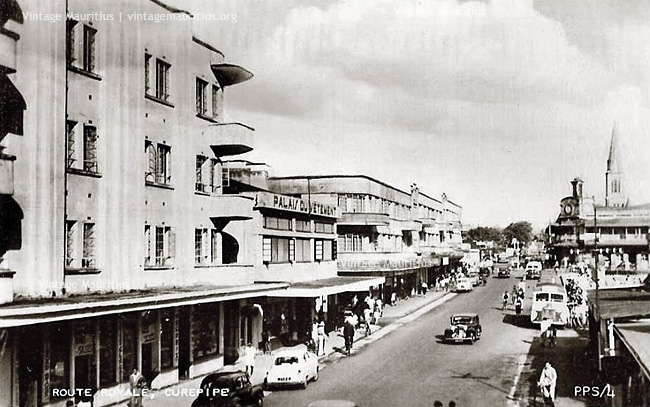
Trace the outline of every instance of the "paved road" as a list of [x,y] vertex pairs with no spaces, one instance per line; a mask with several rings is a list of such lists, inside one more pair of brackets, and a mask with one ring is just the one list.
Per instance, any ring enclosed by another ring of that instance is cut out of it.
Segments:
[[[538,330],[528,325],[523,317],[518,321],[511,306],[506,312],[500,310],[500,298],[503,292],[518,281],[514,276],[509,279],[490,279],[486,287],[477,287],[472,293],[460,294],[421,317],[361,349],[350,357],[333,358],[325,363],[318,382],[310,384],[308,390],[289,390],[275,391],[265,399],[266,407],[305,406],[310,402],[321,399],[346,399],[356,401],[361,407],[430,406],[439,398],[446,407],[449,400],[455,400],[458,406],[527,406],[542,405],[535,384],[544,361],[549,360],[558,366],[559,382],[558,395],[561,406],[587,405],[581,401],[570,397],[574,382],[583,383],[583,379],[575,373],[576,349],[582,349],[584,340],[572,330],[560,331],[557,349],[541,348]],[[475,344],[444,344],[440,340],[450,314],[457,312],[479,312],[484,330],[484,337]]]

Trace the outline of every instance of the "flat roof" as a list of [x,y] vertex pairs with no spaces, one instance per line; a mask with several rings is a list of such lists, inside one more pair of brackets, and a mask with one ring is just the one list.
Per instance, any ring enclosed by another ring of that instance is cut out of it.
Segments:
[[[640,286],[636,288],[629,288],[599,289],[598,292],[600,314],[602,318],[617,318],[650,316],[650,292],[642,290]],[[588,297],[591,308],[595,308],[595,290],[588,290]]]
[[618,323],[614,324],[614,329],[619,332],[621,338],[635,358],[644,371],[647,377],[650,377],[650,320],[647,319],[639,321],[626,323]]

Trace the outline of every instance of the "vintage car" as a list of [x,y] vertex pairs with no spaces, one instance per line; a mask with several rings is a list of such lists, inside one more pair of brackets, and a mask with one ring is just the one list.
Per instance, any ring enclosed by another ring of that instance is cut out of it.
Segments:
[[463,292],[472,291],[473,289],[473,282],[471,278],[468,278],[462,277],[457,279],[455,287],[455,291],[458,292]]
[[538,261],[531,261],[527,263],[525,270],[526,279],[540,279],[542,270],[542,263]]
[[500,278],[509,278],[511,273],[509,267],[505,267],[507,268],[501,268],[498,270],[497,277]]
[[281,349],[274,353],[271,365],[268,370],[264,382],[264,386],[269,388],[282,386],[299,385],[303,388],[306,388],[309,381],[314,380],[318,380],[319,373],[318,358],[314,353],[308,350],[306,346],[299,345],[294,347]]
[[450,326],[445,330],[444,337],[445,341],[456,342],[463,342],[468,341],[472,343],[481,338],[482,330],[482,326],[480,325],[479,316],[473,312],[468,314],[455,314],[450,317]]
[[200,386],[200,393],[192,404],[192,407],[236,407],[253,406],[262,407],[263,403],[264,393],[262,387],[258,385],[252,385],[248,373],[241,371],[234,372],[221,372],[210,374],[203,379]]

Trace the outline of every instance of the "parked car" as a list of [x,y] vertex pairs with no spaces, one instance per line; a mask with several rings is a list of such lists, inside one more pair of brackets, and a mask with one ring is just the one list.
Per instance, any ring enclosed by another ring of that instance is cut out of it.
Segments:
[[472,291],[473,289],[473,284],[472,279],[463,277],[457,279],[455,289],[456,292],[465,292]]
[[470,313],[468,314],[455,314],[450,317],[450,326],[445,330],[444,337],[445,341],[456,342],[463,342],[468,341],[472,343],[481,338],[482,332],[482,327],[480,323],[478,314],[474,313]]
[[192,402],[192,407],[238,407],[251,406],[262,407],[264,395],[262,386],[258,385],[252,385],[248,373],[241,371],[235,372],[221,372],[210,374],[203,379],[200,386],[201,394]]
[[277,351],[273,356],[271,366],[267,372],[264,382],[265,387],[287,386],[292,385],[299,385],[303,388],[307,387],[309,381],[314,380],[318,380],[319,373],[318,358],[314,353],[310,351],[304,345],[300,345],[290,348],[285,348]]

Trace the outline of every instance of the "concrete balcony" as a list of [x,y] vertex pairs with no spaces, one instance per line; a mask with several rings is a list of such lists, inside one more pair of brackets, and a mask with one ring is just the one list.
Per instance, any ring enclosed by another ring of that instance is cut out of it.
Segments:
[[14,195],[14,162],[16,157],[0,153],[0,195]]
[[201,206],[211,219],[220,219],[228,221],[245,220],[252,219],[253,215],[253,198],[241,195],[199,195],[195,196],[197,204]]
[[16,73],[17,43],[18,35],[8,30],[0,30],[0,71],[7,73]]
[[210,138],[210,145],[212,149],[217,157],[230,156],[242,154],[253,150],[254,140],[254,129],[241,123],[219,123],[208,126],[211,133]]
[[337,223],[340,226],[374,226],[389,225],[389,215],[384,213],[343,213],[341,217]]

